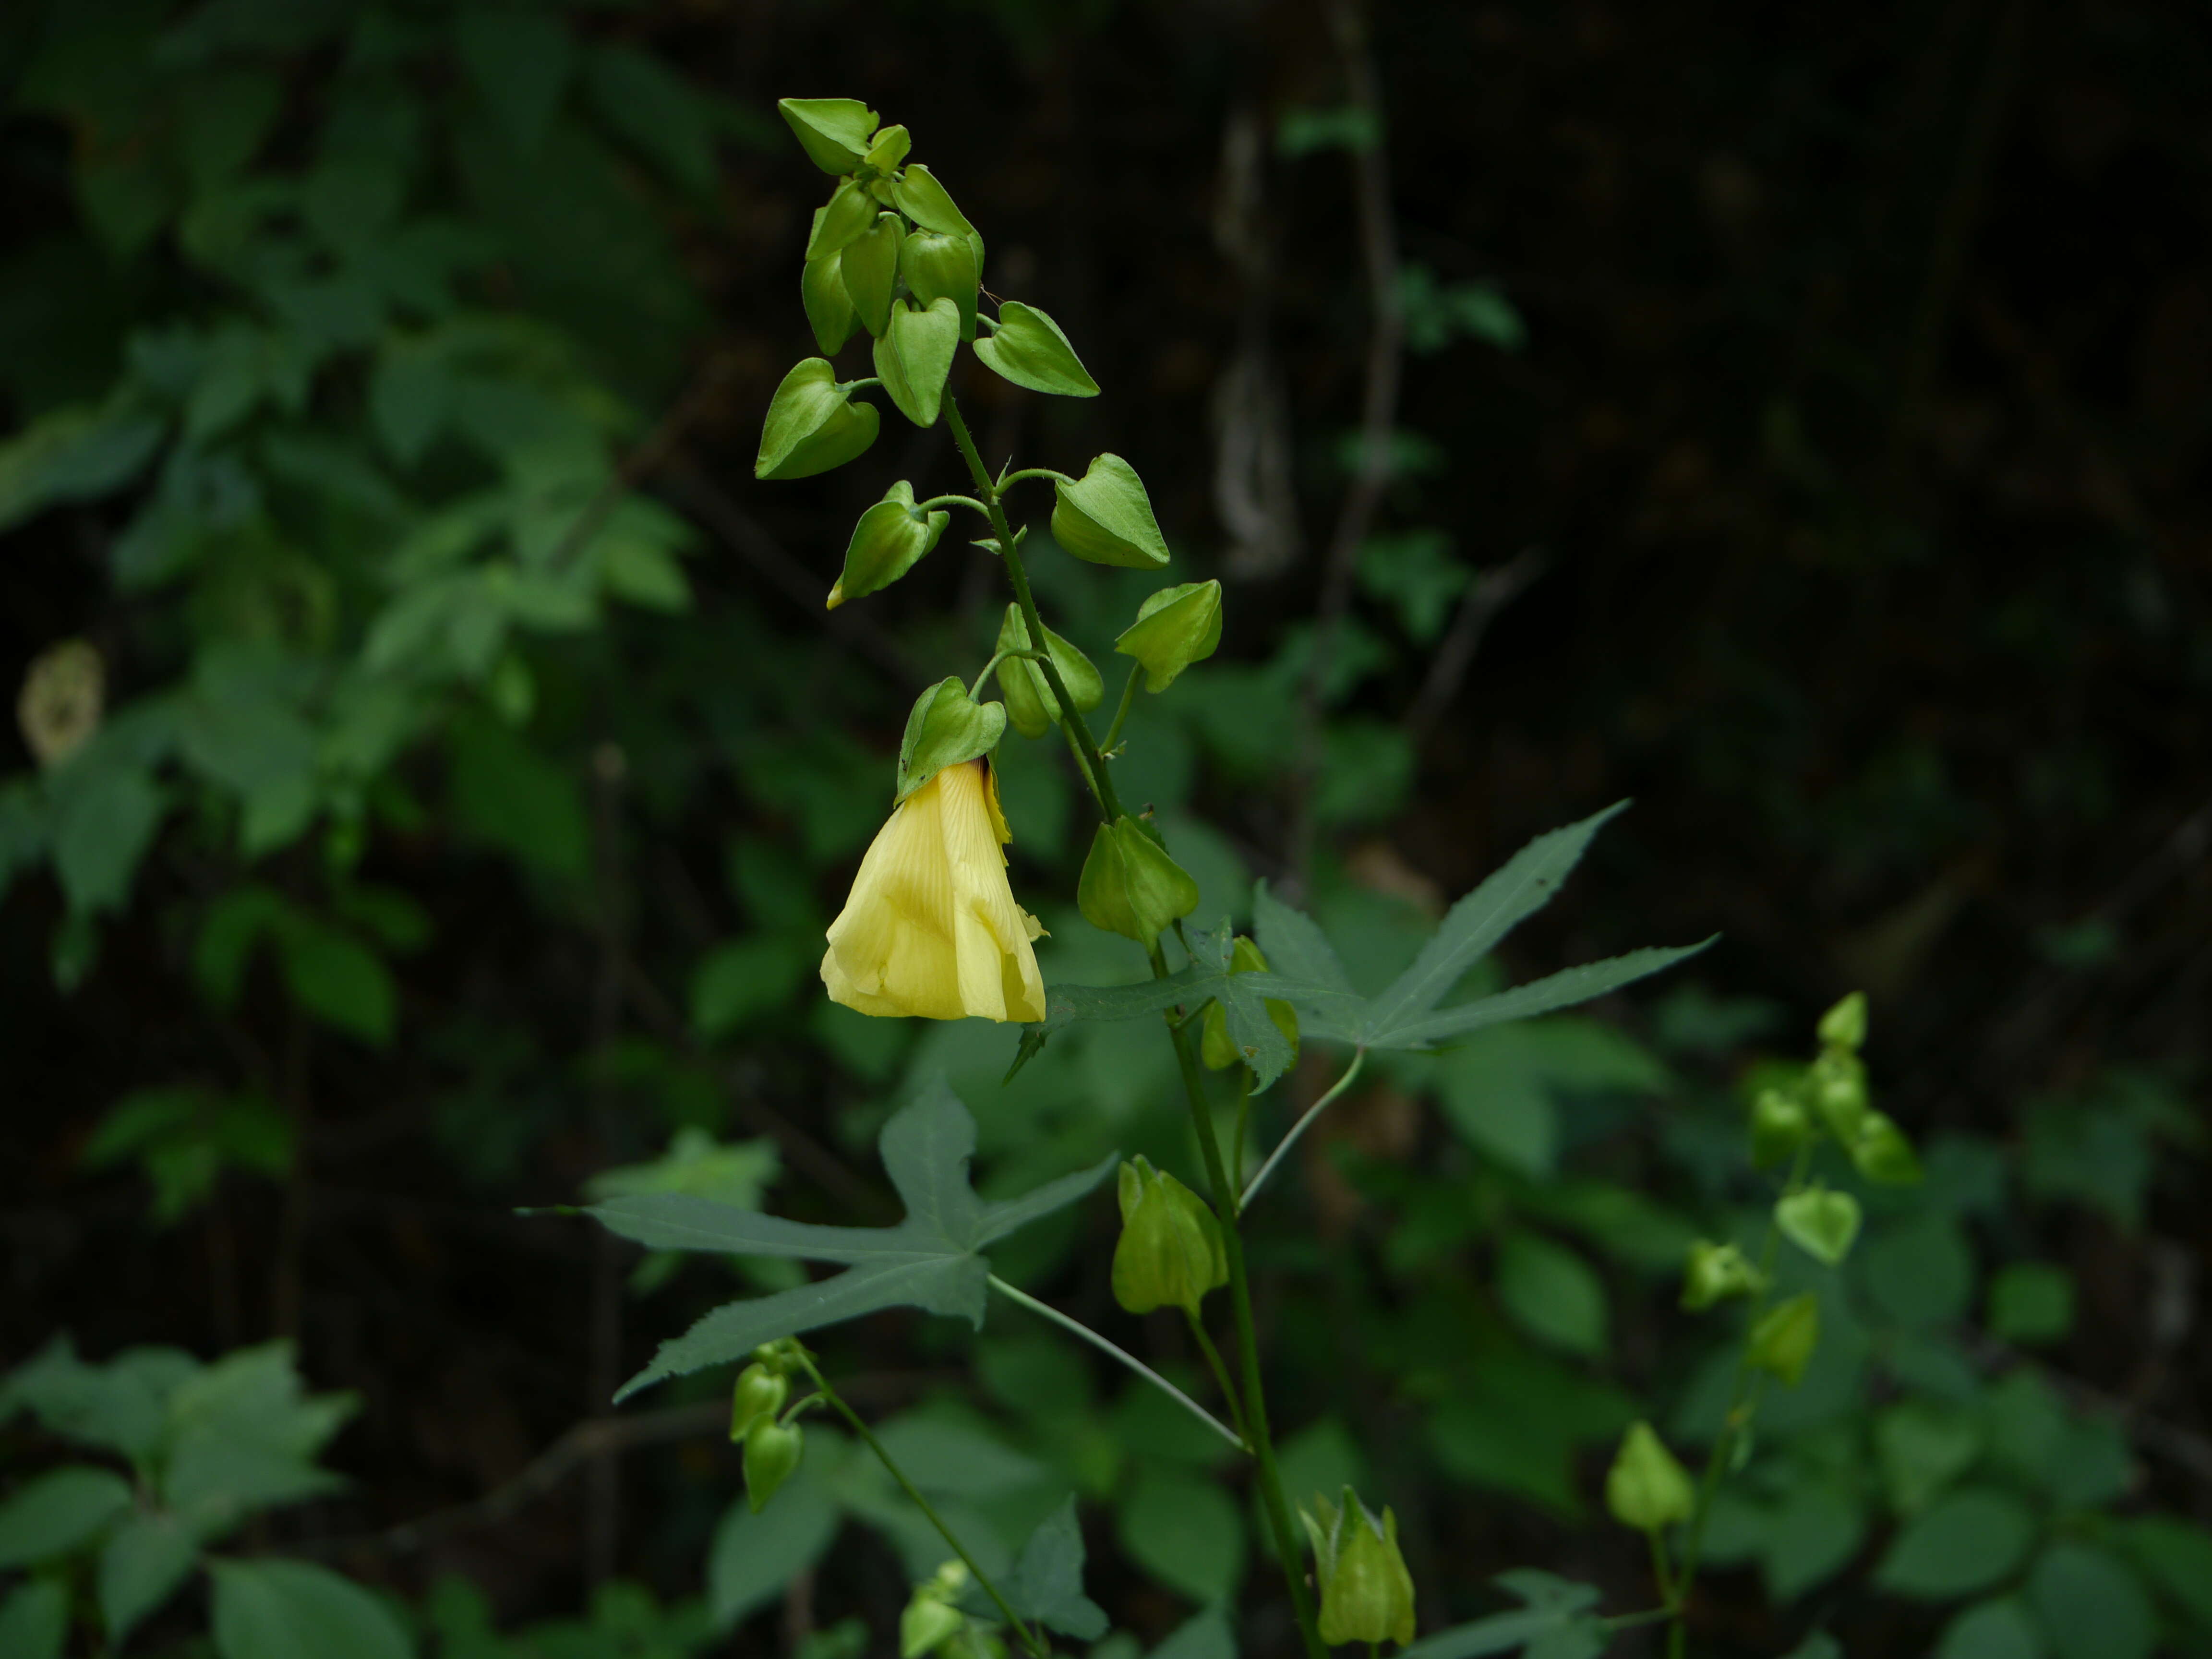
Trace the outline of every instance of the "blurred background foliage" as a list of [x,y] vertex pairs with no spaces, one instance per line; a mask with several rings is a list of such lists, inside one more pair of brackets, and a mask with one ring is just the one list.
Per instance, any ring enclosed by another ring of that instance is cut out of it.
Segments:
[[[989,236],[993,272],[1060,318],[1109,395],[1051,405],[981,378],[965,387],[986,451],[1060,467],[1112,448],[1145,476],[1184,572],[1230,584],[1224,650],[1135,717],[1122,793],[1155,804],[1218,915],[1267,877],[1322,915],[1364,985],[1403,964],[1439,907],[1534,832],[1637,796],[1568,897],[1515,940],[1517,973],[1723,929],[1687,981],[1385,1066],[1327,1122],[1255,1231],[1294,1490],[1358,1480],[1401,1516],[1427,1628],[1495,1607],[1491,1573],[1534,1563],[1644,1605],[1642,1550],[1595,1502],[1610,1444],[1639,1415],[1692,1447],[1718,1426],[1729,1336],[1674,1307],[1686,1241],[1756,1233],[1743,1103],[1844,989],[1870,992],[1877,1097],[1923,1146],[1923,1187],[1863,1189],[1868,1238],[1841,1274],[1796,1259],[1826,1336],[1802,1386],[1775,1394],[1716,1527],[1697,1639],[1710,1652],[2101,1658],[2212,1650],[2203,1093],[2212,945],[2207,443],[2212,443],[2211,43],[2184,6],[1990,0],[1803,13],[1557,0],[1377,6],[1363,46],[1317,3],[858,4],[770,0],[20,0],[2,13],[0,675],[21,691],[0,763],[1,1176],[9,1281],[0,1317],[0,1648],[131,1632],[134,1650],[284,1654],[295,1632],[354,1621],[368,1656],[878,1652],[939,1547],[829,1430],[775,1510],[745,1514],[714,1376],[607,1416],[612,1386],[728,1279],[512,1209],[670,1186],[823,1220],[890,1218],[869,1141],[910,1076],[945,1069],[981,1121],[983,1190],[1013,1189],[1109,1151],[1185,1157],[1164,1048],[1122,1026],[1072,1031],[1002,1091],[1007,1031],[862,1020],[819,995],[820,933],[886,802],[898,720],[918,685],[981,664],[999,623],[987,558],[950,546],[891,593],[823,616],[847,527],[890,476],[959,488],[942,434],[895,432],[858,466],[797,485],[750,482],[760,410],[806,336],[790,277],[818,180],[773,119],[776,94],[855,94],[904,123]],[[1204,1434],[1013,1312],[983,1333],[902,1316],[834,1333],[824,1350],[927,1489],[999,1553],[1076,1489],[1115,1659],[1181,1633],[1182,1659],[1223,1650],[1202,1611],[1251,1588],[1253,1651],[1288,1636]],[[1048,980],[1133,972],[1072,907],[1080,812],[1060,756],[1007,740],[1017,889],[1052,928]],[[1133,1331],[1107,1300],[1097,1204],[1016,1239],[1000,1270],[1196,1375],[1177,1329]],[[1096,657],[1135,603],[1133,578],[1041,557],[1046,607]],[[1362,471],[1362,399],[1402,369],[1386,475]],[[1325,716],[1313,788],[1299,710],[1310,677]],[[1319,1054],[1278,1090],[1276,1118],[1331,1075]]]

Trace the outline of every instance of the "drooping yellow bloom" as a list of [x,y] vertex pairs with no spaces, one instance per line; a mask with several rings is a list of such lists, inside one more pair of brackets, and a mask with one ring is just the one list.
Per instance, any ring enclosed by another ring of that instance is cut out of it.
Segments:
[[1012,896],[1002,848],[1011,838],[988,764],[977,759],[944,768],[896,806],[864,857],[843,909],[830,927],[820,975],[832,1000],[868,1015],[1036,1022],[1045,1018],[1045,994],[1031,945],[1042,930]]

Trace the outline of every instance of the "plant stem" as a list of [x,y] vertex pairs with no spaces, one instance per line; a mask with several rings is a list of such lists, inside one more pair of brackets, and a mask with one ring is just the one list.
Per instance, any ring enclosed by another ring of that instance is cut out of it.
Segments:
[[[1238,1105],[1234,1137],[1230,1158],[1230,1168],[1233,1184],[1242,1188],[1243,1181],[1243,1171],[1244,1152],[1249,1134],[1252,1094],[1253,1073],[1249,1066],[1239,1065],[1238,1069]],[[1249,1191],[1243,1201],[1249,1201]]]
[[[1237,1191],[1224,1164],[1206,1102],[1203,1079],[1191,1049],[1188,1027],[1170,1025],[1170,1030],[1216,1208],[1220,1218],[1244,1383],[1244,1425],[1256,1462],[1260,1488],[1296,1617],[1310,1659],[1328,1659],[1321,1639],[1304,1577],[1299,1535],[1291,1523],[1268,1425],[1252,1302],[1237,1221],[1239,1213]],[[1164,977],[1164,959],[1155,948],[1152,954],[1155,974]]]
[[1143,667],[1142,662],[1134,662],[1127,678],[1115,714],[1106,735],[1100,745],[1102,752],[1109,753],[1115,749],[1132,708],[1139,675]]
[[[1048,636],[1035,603],[1024,567],[1004,511],[1000,495],[985,466],[953,397],[947,392],[943,401],[944,415],[988,511],[1030,640],[1043,651]],[[1111,823],[1124,816],[1100,753],[1048,649],[1037,665],[1063,714],[1063,723],[1076,743],[1090,772],[1090,781],[1106,823]]]
[[997,482],[1001,491],[1015,483],[1030,479],[1046,478],[1060,483],[1074,483],[1073,479],[1065,473],[1049,468],[1031,468],[1012,472]]
[[833,1409],[838,1413],[872,1452],[907,1495],[935,1528],[998,1608],[1004,1620],[1034,1659],[1050,1659],[1050,1648],[1018,1617],[991,1579],[977,1565],[964,1546],[883,1447],[865,1422],[833,1389],[804,1347],[793,1342],[792,1352]]
[[1363,1048],[1355,1050],[1353,1059],[1343,1075],[1299,1117],[1242,1194],[1239,1208],[1248,1206],[1271,1174],[1321,1112],[1340,1097],[1356,1079],[1364,1064],[1366,1050]]
[[[1178,1388],[1110,1340],[1064,1313],[1014,1287],[994,1274],[988,1277],[990,1286],[1016,1303],[1054,1322],[1101,1350],[1176,1401],[1242,1452],[1250,1450],[1243,1438]],[[1231,1407],[1235,1410],[1234,1395],[1230,1396]]]
[[1192,1334],[1204,1357],[1231,1415],[1232,1421],[1241,1433],[1243,1430],[1242,1413],[1237,1396],[1218,1352],[1196,1314],[1186,1310],[1187,1319]]
[[951,494],[936,497],[917,503],[914,511],[924,513],[938,508],[957,505],[967,507],[988,518],[988,511],[982,502],[966,495]]
[[[1697,1510],[1683,1540],[1681,1561],[1670,1601],[1674,1615],[1668,1644],[1670,1659],[1682,1659],[1686,1642],[1686,1615],[1699,1565],[1703,1536],[1714,1498],[1739,1433],[1747,1427],[1757,1407],[1756,1380],[1751,1362],[1750,1335],[1765,1306],[1780,1236],[1771,1208],[1761,1244],[1758,1282],[1751,1297],[1746,1318],[1744,1346],[1735,1370],[1729,1407],[1700,1478]],[[1782,1195],[1785,1197],[1801,1189],[1809,1169],[1813,1144],[1809,1139],[1799,1151]]]

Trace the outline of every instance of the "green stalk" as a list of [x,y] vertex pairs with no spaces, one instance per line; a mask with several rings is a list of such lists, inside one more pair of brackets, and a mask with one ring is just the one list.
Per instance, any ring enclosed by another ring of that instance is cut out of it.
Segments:
[[870,1449],[908,1497],[918,1507],[996,1606],[1005,1621],[1034,1659],[1050,1659],[1050,1647],[1017,1615],[993,1582],[976,1564],[960,1540],[887,1452],[866,1425],[828,1382],[804,1347],[793,1343],[791,1349],[824,1399]]
[[[1729,1407],[1701,1476],[1697,1509],[1683,1541],[1681,1558],[1672,1595],[1662,1590],[1672,1611],[1668,1647],[1670,1659],[1683,1659],[1686,1646],[1686,1615],[1699,1565],[1703,1537],[1711,1505],[1738,1436],[1747,1426],[1757,1408],[1757,1379],[1751,1363],[1750,1335],[1766,1304],[1780,1234],[1771,1209],[1761,1245],[1758,1283],[1749,1303],[1745,1324],[1745,1343],[1735,1366]],[[1809,1139],[1800,1149],[1782,1195],[1788,1197],[1801,1189],[1808,1170],[1814,1145]]]
[[1030,642],[1043,654],[1036,663],[1062,711],[1063,720],[1084,759],[1105,822],[1111,824],[1123,815],[1103,760],[1048,649],[1046,633],[1031,593],[1026,571],[1005,514],[1000,493],[985,466],[953,397],[948,390],[942,401],[945,416],[987,509]]
[[1102,751],[1110,754],[1115,749],[1132,708],[1139,676],[1144,666],[1140,661],[1133,663],[1115,716],[1105,738],[1101,744]]
[[[1244,1383],[1243,1428],[1255,1455],[1261,1495],[1296,1616],[1310,1659],[1328,1659],[1318,1631],[1304,1573],[1300,1535],[1292,1524],[1273,1443],[1265,1401],[1255,1318],[1238,1224],[1237,1192],[1225,1168],[1210,1118],[1197,1060],[1191,1052],[1189,1027],[1172,1024],[1170,1030],[1221,1227]],[[1165,961],[1156,947],[1152,953],[1155,974],[1164,975]]]
[[[1231,1414],[1233,1425],[1241,1437],[1244,1432],[1238,1396],[1219,1353],[1196,1313],[1185,1309],[1191,1333],[1209,1368]],[[1240,1442],[1240,1449],[1249,1449],[1249,1441]]]

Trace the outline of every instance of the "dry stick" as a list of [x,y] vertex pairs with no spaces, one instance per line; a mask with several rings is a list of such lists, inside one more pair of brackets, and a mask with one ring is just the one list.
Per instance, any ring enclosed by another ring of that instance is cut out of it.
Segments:
[[1402,721],[1413,754],[1419,755],[1455,696],[1492,622],[1501,610],[1534,582],[1548,567],[1549,556],[1540,548],[1529,547],[1503,565],[1484,572],[1470,586],[1433,659],[1421,690]]
[[1332,0],[1329,21],[1344,64],[1351,104],[1369,118],[1370,141],[1355,152],[1354,189],[1372,315],[1365,363],[1360,461],[1328,548],[1312,642],[1301,695],[1301,751],[1294,784],[1287,880],[1299,892],[1309,879],[1316,834],[1314,798],[1322,760],[1322,714],[1327,682],[1351,599],[1361,550],[1391,477],[1390,449],[1401,379],[1403,321],[1396,230],[1391,203],[1378,77],[1358,0]]

